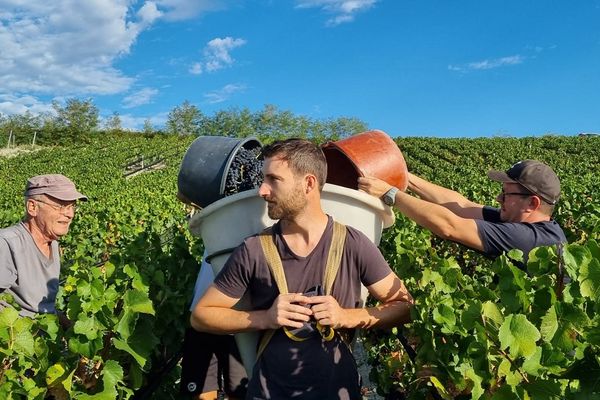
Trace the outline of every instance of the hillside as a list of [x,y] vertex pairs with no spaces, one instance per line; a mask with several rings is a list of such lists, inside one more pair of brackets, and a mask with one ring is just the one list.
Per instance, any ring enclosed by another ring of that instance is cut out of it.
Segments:
[[[166,365],[177,359],[188,318],[187,309],[202,252],[202,243],[187,232],[187,219],[192,209],[177,200],[177,174],[183,155],[194,138],[189,136],[108,135],[95,137],[89,144],[67,147],[45,147],[35,152],[0,158],[1,201],[0,226],[5,227],[19,221],[23,214],[23,189],[28,176],[59,172],[71,178],[90,201],[82,203],[68,235],[62,240],[63,272],[58,304],[76,324],[67,331],[59,330],[52,318],[39,319],[26,326],[19,326],[0,311],[0,398],[18,390],[28,392],[33,397],[48,390],[62,396],[101,392],[108,398],[127,397],[142,389],[157,390],[156,398],[176,397],[174,385],[178,370],[174,368],[158,389],[149,384],[159,383]],[[388,332],[371,335],[367,346],[374,366],[372,376],[383,394],[399,387],[420,393],[436,382],[427,378],[433,373],[452,395],[492,391],[500,361],[486,354],[480,337],[467,351],[463,333],[476,329],[460,319],[480,308],[454,292],[475,296],[485,287],[494,288],[490,271],[506,269],[513,272],[505,259],[498,266],[453,244],[444,243],[399,215],[395,227],[386,232],[381,247],[388,261],[406,281],[409,289],[418,298],[417,318],[407,335],[420,353],[416,363],[410,362],[394,335]],[[600,232],[600,137],[572,137],[550,136],[535,138],[444,139],[426,138],[396,138],[411,172],[459,191],[474,201],[492,205],[501,187],[485,177],[489,169],[506,169],[519,159],[537,159],[550,164],[561,178],[563,195],[556,211],[556,220],[564,227],[575,254],[579,254],[577,267],[587,261],[593,295],[597,296],[600,287],[598,254],[592,252]],[[576,336],[577,343],[555,348],[581,352],[553,366],[557,375],[591,352],[598,359],[600,344],[584,335],[591,330],[600,336],[597,297],[571,301],[584,312],[585,326],[563,334]],[[502,363],[503,379],[518,383],[528,373],[532,382],[541,375],[555,391],[560,385],[541,367],[535,373]],[[434,354],[442,336],[446,343],[456,340],[462,356],[468,353],[475,373],[467,373],[454,352]],[[524,292],[529,299],[539,296],[530,281]],[[537,263],[555,263],[556,255],[540,256]],[[523,312],[499,308],[502,318]],[[473,364],[485,352],[487,367]],[[496,299],[493,294],[482,294],[481,304]],[[20,378],[26,370],[35,372],[25,379]],[[584,257],[590,251],[596,264]],[[582,294],[571,292],[575,299]],[[525,283],[530,278],[519,276]]]

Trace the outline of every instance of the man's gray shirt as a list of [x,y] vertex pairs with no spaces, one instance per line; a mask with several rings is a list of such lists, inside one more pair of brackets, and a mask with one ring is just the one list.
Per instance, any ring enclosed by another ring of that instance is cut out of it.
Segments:
[[21,315],[32,316],[36,313],[56,313],[55,301],[59,285],[60,261],[58,243],[54,240],[51,245],[51,257],[47,258],[39,249],[35,243],[31,234],[22,222],[0,230],[0,292],[10,293],[22,308]]

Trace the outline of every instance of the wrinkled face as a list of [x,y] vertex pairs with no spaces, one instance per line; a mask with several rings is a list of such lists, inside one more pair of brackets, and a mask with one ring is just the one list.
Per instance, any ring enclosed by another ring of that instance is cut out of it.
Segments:
[[294,175],[288,165],[287,161],[283,161],[277,158],[268,158],[264,161],[263,168],[263,173],[264,179],[259,189],[259,195],[267,201],[268,214],[271,219],[293,219],[305,208],[307,201],[303,186],[303,180],[299,177]]
[[502,192],[498,195],[496,199],[500,204],[500,217],[503,222],[522,222],[531,200],[532,194],[527,191],[527,190],[517,183],[503,183]]
[[42,195],[35,198],[29,198],[27,202],[28,214],[32,217],[44,236],[51,240],[56,240],[67,234],[75,213],[75,201],[63,201],[46,195]]

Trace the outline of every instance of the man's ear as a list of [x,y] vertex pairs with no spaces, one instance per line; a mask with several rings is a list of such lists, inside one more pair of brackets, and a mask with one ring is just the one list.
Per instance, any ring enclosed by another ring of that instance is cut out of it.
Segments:
[[534,195],[530,197],[529,207],[531,211],[535,211],[539,210],[542,203],[542,201],[540,197],[536,195]]
[[34,217],[32,216],[36,216],[39,209],[39,206],[37,202],[33,199],[29,198],[26,202],[26,210],[28,215]]
[[307,174],[305,177],[305,193],[307,194],[316,189],[318,190],[318,184],[317,180],[315,176],[311,174]]

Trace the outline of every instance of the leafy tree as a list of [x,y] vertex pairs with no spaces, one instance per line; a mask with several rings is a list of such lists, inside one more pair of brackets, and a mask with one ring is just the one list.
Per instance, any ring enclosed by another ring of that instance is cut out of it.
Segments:
[[119,113],[115,111],[113,114],[104,121],[104,127],[107,132],[112,133],[120,133],[123,131],[121,118],[120,117]]
[[256,135],[256,130],[253,121],[253,117],[250,111],[247,109],[240,110],[236,108],[232,108],[228,110],[223,110],[216,112],[214,116],[206,119],[202,125],[201,132],[202,135],[211,136],[245,137]]
[[246,108],[242,109],[233,108],[219,111],[213,116],[204,119],[201,129],[201,135],[210,135],[236,137],[242,137],[255,136],[269,140],[279,139],[287,137],[298,137],[309,138],[319,142],[350,136],[368,129],[366,124],[355,118],[348,118],[344,117],[325,121],[315,120],[305,116],[298,116],[289,111],[282,111],[273,105],[265,105],[263,109],[253,113]]
[[200,132],[200,127],[204,117],[201,111],[187,100],[185,100],[180,106],[176,106],[168,115],[166,126],[167,132],[172,134],[187,135],[198,135]]
[[82,100],[74,98],[67,99],[64,106],[53,100],[52,105],[57,115],[56,120],[61,141],[69,141],[76,142],[84,140],[85,135],[93,131],[97,128],[99,121],[99,113],[98,109],[93,103],[91,99]]
[[143,126],[142,131],[145,135],[151,135],[155,133],[155,129],[152,124],[150,120],[151,119],[145,119]]
[[5,135],[4,140],[8,140],[11,131],[15,138],[15,144],[19,145],[32,143],[34,135],[40,134],[41,126],[41,117],[34,115],[27,110],[24,114],[16,114],[5,116],[0,115],[0,130]]
[[370,128],[362,121],[356,118],[352,117],[341,117],[339,118],[330,120],[326,124],[325,132],[329,137],[338,138],[342,138],[351,136],[358,133],[366,131]]

